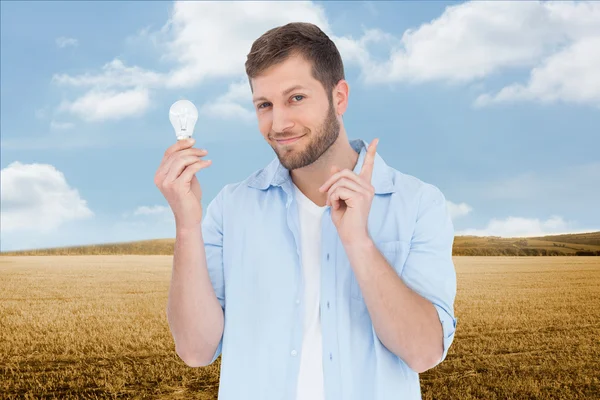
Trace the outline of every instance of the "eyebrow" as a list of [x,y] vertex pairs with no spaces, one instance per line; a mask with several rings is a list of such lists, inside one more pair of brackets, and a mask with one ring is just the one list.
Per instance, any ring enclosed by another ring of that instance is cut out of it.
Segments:
[[[299,89],[309,90],[301,85],[295,85],[283,91],[281,95],[284,96],[285,96],[291,92]],[[267,101],[269,100],[265,97],[263,96],[259,96],[261,97],[253,98],[253,103],[259,101],[265,100]]]

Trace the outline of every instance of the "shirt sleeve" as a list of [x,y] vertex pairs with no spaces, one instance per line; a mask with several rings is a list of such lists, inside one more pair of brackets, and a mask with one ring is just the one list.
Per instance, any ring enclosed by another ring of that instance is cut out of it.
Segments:
[[406,285],[432,303],[436,310],[443,330],[443,353],[441,358],[435,365],[441,363],[446,357],[454,338],[457,320],[454,316],[454,303],[457,287],[455,270],[452,258],[452,249],[454,238],[454,229],[443,193],[436,186],[426,183],[423,189],[418,210],[414,232],[412,236],[410,248],[401,276]]
[[[225,310],[224,275],[223,262],[223,191],[220,191],[214,199],[209,203],[203,216],[202,227],[202,232],[209,276],[217,298],[224,312]],[[210,363],[211,364],[218,358],[222,351],[223,338],[222,336],[216,350]]]

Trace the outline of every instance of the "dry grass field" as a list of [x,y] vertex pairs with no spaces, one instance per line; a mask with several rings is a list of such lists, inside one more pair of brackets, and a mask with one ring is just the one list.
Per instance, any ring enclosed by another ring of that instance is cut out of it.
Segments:
[[[126,398],[217,399],[219,360],[207,368],[189,368],[176,356],[165,313],[172,256],[111,255],[104,256],[0,256],[0,397],[9,399],[48,398]],[[456,309],[458,327],[454,343],[445,362],[421,375],[423,399],[593,399],[600,393],[599,363],[600,355],[600,257],[454,257],[459,282]]]
[[[509,238],[490,236],[455,236],[453,244],[453,256],[600,256],[600,231],[592,232],[575,234],[549,235],[541,237],[519,237]],[[33,255],[37,256],[68,255],[172,255],[174,250],[175,238],[170,238],[136,241],[73,246],[10,251],[0,253],[0,255]]]

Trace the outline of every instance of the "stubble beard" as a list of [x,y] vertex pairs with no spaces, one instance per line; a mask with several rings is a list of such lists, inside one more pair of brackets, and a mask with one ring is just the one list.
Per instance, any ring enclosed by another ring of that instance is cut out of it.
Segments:
[[[305,167],[317,161],[331,146],[336,141],[339,136],[340,130],[340,124],[336,117],[333,107],[332,101],[330,101],[328,112],[323,122],[316,132],[312,134],[310,141],[303,149],[299,151],[294,149],[290,150],[284,150],[282,155],[275,146],[273,148],[281,164],[290,171],[296,169]],[[308,129],[303,133],[310,134]]]

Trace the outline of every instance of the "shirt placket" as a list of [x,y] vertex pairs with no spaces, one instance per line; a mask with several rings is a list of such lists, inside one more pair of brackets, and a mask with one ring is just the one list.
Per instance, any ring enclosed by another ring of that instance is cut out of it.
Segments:
[[291,343],[287,356],[289,360],[289,366],[288,371],[290,372],[288,385],[284,386],[289,390],[281,399],[295,399],[300,363],[300,355],[303,337],[304,298],[304,279],[302,271],[301,246],[301,241],[299,227],[298,206],[296,201],[295,201],[290,181],[286,180],[281,186],[284,191],[286,196],[287,222],[288,227],[292,233],[295,242],[296,256],[296,265],[294,266],[297,284],[295,290],[295,316],[291,334],[292,334]]
[[323,352],[323,365],[325,396],[325,400],[332,400],[341,399],[342,393],[338,335],[337,324],[337,306],[336,265],[337,231],[331,219],[331,210],[329,206],[323,214],[321,222],[321,235],[322,239],[321,254],[321,321]]

